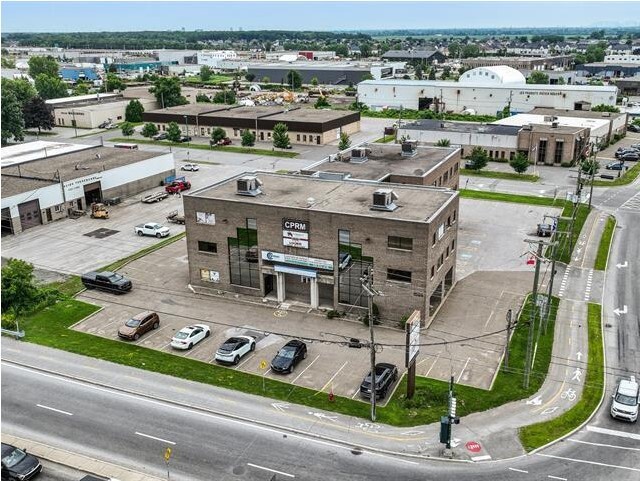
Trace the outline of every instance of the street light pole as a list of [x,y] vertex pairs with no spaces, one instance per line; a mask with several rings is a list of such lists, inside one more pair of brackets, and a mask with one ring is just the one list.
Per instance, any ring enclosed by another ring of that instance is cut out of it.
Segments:
[[[186,134],[186,138],[189,139],[188,122],[188,115],[184,115],[185,122]],[[187,146],[189,146],[189,140],[187,140]]]
[[72,109],[73,127],[74,125],[75,134],[76,139],[77,137],[77,123],[75,117],[75,111],[76,110]]

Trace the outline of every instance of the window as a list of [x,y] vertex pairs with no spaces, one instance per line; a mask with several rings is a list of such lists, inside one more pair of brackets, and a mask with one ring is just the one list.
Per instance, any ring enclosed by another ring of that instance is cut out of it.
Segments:
[[458,170],[458,165],[460,164],[456,163],[454,166],[454,172],[457,172]]
[[455,209],[453,212],[452,219],[454,224],[456,222],[456,218],[457,212]]
[[260,285],[258,246],[257,223],[255,219],[246,219],[246,228],[237,228],[237,238],[227,238],[228,246],[229,266],[231,283],[234,284],[257,289]]
[[514,160],[515,156],[515,153],[514,152],[510,152],[509,156],[509,160]]
[[446,249],[446,258],[448,258],[450,253],[450,249],[448,245]]
[[554,164],[560,164],[562,161],[563,153],[564,141],[560,140],[556,140],[555,145],[554,160]]
[[363,255],[361,244],[353,243],[350,240],[350,230],[338,230],[338,259],[342,259],[348,253],[351,257],[349,267],[339,271],[338,280],[339,303],[353,305],[363,307],[367,307],[368,303],[368,299],[363,291],[360,276],[373,266],[373,258]]
[[208,253],[217,253],[217,244],[215,243],[204,241],[198,241],[198,251]]
[[456,243],[455,239],[453,239],[451,245],[451,251],[452,253],[455,249],[455,245]]
[[54,212],[58,213],[62,211],[62,206],[58,205],[57,205],[55,206],[54,207]]
[[436,242],[436,234],[434,231],[432,238],[432,246],[435,246]]
[[246,221],[247,229],[250,229],[257,230],[257,220],[252,218],[247,218]]
[[297,134],[296,136],[296,140],[299,141],[300,141],[300,134]]
[[441,268],[444,262],[444,254],[441,254],[438,260],[438,267],[437,265],[438,271]]
[[402,270],[388,268],[387,271],[387,280],[392,281],[404,282],[411,283],[411,272]]
[[435,266],[431,266],[431,272],[430,277],[432,280],[435,274]]
[[238,128],[234,128],[233,133],[234,137],[237,137],[238,136],[238,132],[239,132]]
[[388,247],[391,248],[411,251],[412,247],[413,239],[409,238],[393,236],[388,236]]
[[451,226],[451,217],[450,215],[447,219],[447,228],[450,228]]
[[439,240],[444,236],[445,232],[445,225],[443,222],[438,228],[437,234],[438,236],[438,240]]
[[538,151],[538,162],[543,163],[545,163],[546,159],[547,151],[547,140],[542,140],[542,138],[539,142]]

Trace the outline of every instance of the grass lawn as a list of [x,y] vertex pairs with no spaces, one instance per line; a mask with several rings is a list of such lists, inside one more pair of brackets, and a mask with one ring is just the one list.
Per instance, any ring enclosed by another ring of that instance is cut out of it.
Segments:
[[594,267],[597,270],[604,270],[606,269],[609,253],[611,243],[616,224],[615,216],[608,216],[606,224],[599,245]]
[[122,142],[153,145],[168,146],[172,146],[191,149],[195,149],[211,151],[224,151],[236,153],[242,153],[260,155],[293,158],[298,156],[298,153],[286,150],[276,150],[260,149],[248,147],[226,146],[219,146],[212,148],[207,144],[171,142],[166,140],[162,141],[156,141],[152,140],[122,137],[123,138],[113,138],[109,140],[113,142]]
[[528,174],[520,174],[513,172],[499,172],[495,171],[475,170],[462,168],[460,171],[460,175],[472,176],[481,177],[501,179],[514,180],[528,182],[536,182],[540,179],[538,175]]
[[374,141],[374,143],[389,143],[394,141],[395,139],[395,135],[386,135]]
[[626,185],[632,183],[640,174],[640,162],[636,162],[634,166],[625,172],[621,177],[611,181],[601,180],[594,180],[593,185],[598,187],[607,186],[615,186]]
[[221,75],[212,74],[209,80],[205,82],[202,81],[199,75],[194,76],[190,77],[185,77],[184,82],[188,84],[194,83],[197,84],[215,85],[227,82],[233,81],[233,77]]
[[558,198],[554,199],[549,197],[542,197],[494,192],[483,191],[468,189],[460,189],[459,192],[461,198],[469,198],[474,199],[496,201],[545,206],[564,207],[565,205],[565,200]]
[[[584,204],[578,204],[573,229],[573,242],[570,244],[569,232],[571,221],[561,219],[558,224],[558,234],[556,239],[558,242],[556,249],[557,260],[568,264],[571,260],[572,253],[575,248],[582,229],[590,210],[588,206]],[[572,203],[567,202],[561,215],[563,217],[571,217],[575,208]],[[547,247],[547,256],[550,256],[551,247]],[[569,249],[571,245],[571,250]]]
[[583,390],[581,398],[571,409],[560,416],[548,421],[527,426],[519,430],[520,439],[526,451],[531,451],[567,434],[585,422],[597,407],[600,401],[604,387],[604,377],[603,354],[601,323],[601,308],[600,304],[588,303],[588,357],[587,368]]

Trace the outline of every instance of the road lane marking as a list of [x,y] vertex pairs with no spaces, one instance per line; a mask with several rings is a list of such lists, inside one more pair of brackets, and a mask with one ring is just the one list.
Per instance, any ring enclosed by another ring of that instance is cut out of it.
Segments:
[[607,444],[590,442],[586,441],[571,439],[567,439],[567,441],[568,441],[585,444],[602,447],[607,447],[617,449],[629,450],[636,451],[640,451],[640,448],[627,447],[623,446],[619,446]]
[[489,455],[483,455],[479,456],[471,457],[470,459],[475,462],[482,461],[484,461],[492,459],[493,458]]
[[587,426],[586,430],[597,433],[623,437],[636,440],[640,440],[640,435],[638,434],[630,433],[622,431],[596,427],[597,426]]
[[528,474],[528,471],[515,468],[509,467],[508,469],[512,471]]
[[310,368],[317,360],[320,356],[319,354],[310,364],[293,379],[292,384],[293,384]]
[[59,413],[64,414],[70,416],[74,415],[73,414],[69,412],[61,410],[51,407],[39,404],[36,404],[36,406],[41,408],[53,411]]
[[634,471],[636,472],[640,472],[640,468],[636,468],[616,465],[609,464],[592,461],[579,459],[557,456],[548,454],[536,453],[537,456],[549,457],[550,458],[581,463],[589,464],[606,467],[615,468],[626,470]]
[[295,478],[295,475],[288,473],[280,471],[265,467],[253,464],[254,463],[247,463],[247,465],[255,468],[267,471],[285,476],[292,478]]
[[140,436],[159,441],[169,444],[174,445],[176,445],[176,443],[171,441],[160,438],[146,434],[138,432],[135,432],[135,434]]
[[567,478],[559,477],[551,475],[548,475],[548,478],[557,480],[562,481],[567,481]]

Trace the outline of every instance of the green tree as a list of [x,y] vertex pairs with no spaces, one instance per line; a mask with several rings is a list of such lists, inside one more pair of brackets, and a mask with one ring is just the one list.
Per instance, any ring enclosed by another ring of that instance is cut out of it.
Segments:
[[143,118],[144,106],[136,99],[132,99],[128,104],[125,111],[125,120],[128,122],[142,122]]
[[73,96],[76,96],[87,95],[89,92],[90,85],[88,83],[84,82],[78,82],[74,88],[73,89]]
[[15,316],[19,316],[32,312],[42,305],[48,305],[60,297],[60,293],[54,289],[38,286],[33,273],[33,266],[25,261],[17,259],[9,259],[6,265],[2,267],[1,286],[2,294],[1,305],[3,313],[10,312]]
[[122,79],[118,75],[114,73],[107,73],[106,80],[104,86],[104,92],[112,92],[116,90],[121,91],[125,89],[126,85]]
[[262,79],[262,83],[265,83],[266,84],[270,83],[270,77],[266,76],[263,76]]
[[317,109],[330,107],[330,103],[327,100],[325,96],[320,96],[316,101],[313,106]]
[[599,104],[591,107],[591,110],[595,112],[604,112],[619,113],[620,111],[618,107],[603,104]]
[[480,170],[488,164],[489,158],[486,151],[481,147],[478,146],[473,149],[471,154],[469,157],[470,164],[469,168],[472,170]]
[[436,68],[434,67],[432,67],[429,72],[428,79],[429,80],[436,80]]
[[421,80],[423,77],[423,71],[421,66],[420,65],[416,65],[414,70],[416,79]]
[[585,159],[581,162],[581,169],[583,173],[590,176],[594,175],[599,171],[600,165],[598,161],[594,157],[590,157]]
[[149,91],[154,94],[157,100],[163,108],[165,108],[188,104],[187,99],[181,95],[181,87],[179,79],[176,77],[161,77],[156,79]]
[[148,122],[144,124],[144,125],[141,132],[142,136],[149,138],[157,134],[158,130],[155,124],[151,122]]
[[30,82],[24,79],[19,79],[13,80],[2,78],[2,91],[11,92],[19,103],[22,108],[28,101],[37,96],[37,92]]
[[67,85],[60,79],[56,77],[51,77],[45,74],[39,74],[35,80],[35,87],[40,97],[46,100],[58,98],[67,97],[68,95]]
[[533,71],[528,78],[527,81],[528,84],[549,84],[549,77],[548,75],[541,71]]
[[459,42],[451,42],[448,48],[449,56],[449,58],[456,58],[460,57],[462,50],[462,48]]
[[373,56],[372,55],[372,49],[371,44],[370,44],[366,42],[362,42],[359,47],[361,54],[361,58],[365,58]]
[[25,128],[37,128],[40,134],[41,129],[50,130],[55,126],[55,119],[52,110],[41,97],[35,97],[30,100],[27,103],[23,108],[23,112]]
[[286,79],[287,85],[293,89],[299,89],[302,85],[302,78],[300,74],[300,73],[295,70],[291,70],[286,74]]
[[[6,145],[9,139],[13,137],[15,141],[20,141],[24,140],[24,121],[21,106],[14,93],[3,88],[1,94],[1,119],[0,123],[1,131],[1,141],[2,145]],[[3,294],[3,303],[4,301],[4,292]]]
[[126,121],[121,125],[122,133],[125,136],[129,136],[133,135],[135,131],[134,127],[132,123],[128,121]]
[[59,78],[59,67],[57,61],[51,56],[34,56],[29,58],[28,64],[29,68],[28,72],[31,78],[36,79],[36,77],[42,74],[45,74],[50,77]]
[[178,142],[180,139],[182,135],[180,128],[176,122],[169,122],[168,126],[166,131],[168,140],[174,142]]
[[518,152],[513,159],[509,160],[509,165],[519,174],[526,172],[530,165],[527,156],[520,152]]
[[232,90],[224,89],[221,91],[217,92],[214,96],[212,100],[213,103],[221,104],[225,104],[232,105],[236,103],[236,93]]
[[339,144],[339,150],[341,151],[345,150],[349,148],[351,144],[351,140],[349,136],[346,132],[342,132],[340,135]]
[[372,80],[374,79],[373,75],[370,73],[366,73],[361,76],[361,81]]
[[462,57],[465,58],[476,57],[480,55],[480,50],[477,44],[466,44],[462,49]]
[[311,80],[311,85],[315,87],[317,87],[319,83],[318,79],[317,77],[313,77]]
[[605,37],[605,30],[603,29],[600,30],[592,31],[589,36],[589,38],[594,39],[604,39]]
[[211,99],[205,94],[200,93],[196,95],[196,102],[199,103],[210,103],[211,101]]
[[200,78],[202,82],[208,82],[211,78],[213,74],[212,70],[209,66],[205,65],[201,67],[200,72]]
[[450,145],[450,140],[448,139],[443,138],[438,140],[435,145],[441,147],[449,147]]
[[213,140],[216,144],[227,137],[225,130],[219,127],[215,128],[214,128],[211,134],[211,140]]
[[273,131],[273,143],[274,147],[279,148],[285,149],[290,147],[290,139],[288,133],[288,128],[286,124],[282,123],[279,123],[274,126]]
[[251,73],[247,73],[245,76],[245,80],[249,82],[253,82],[254,81],[256,77],[255,74]]
[[244,147],[250,147],[254,146],[255,142],[255,138],[256,136],[249,130],[247,129],[242,132],[241,141],[241,145]]

